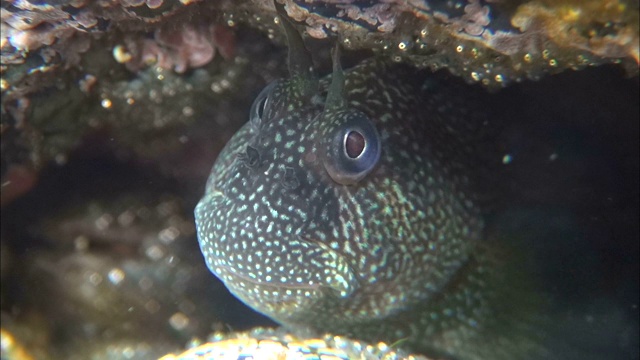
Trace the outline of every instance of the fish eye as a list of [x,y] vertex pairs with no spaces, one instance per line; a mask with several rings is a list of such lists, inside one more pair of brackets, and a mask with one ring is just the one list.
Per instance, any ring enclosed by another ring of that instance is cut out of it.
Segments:
[[277,80],[268,85],[262,90],[254,101],[251,107],[250,112],[250,121],[257,130],[260,126],[264,115],[266,114],[267,108],[269,105],[269,96],[271,92],[277,83]]
[[379,135],[374,125],[366,115],[356,110],[347,110],[335,115],[339,118],[327,138],[324,162],[325,168],[332,179],[338,183],[345,185],[351,185],[360,181],[373,170],[379,161],[381,149],[381,143]]

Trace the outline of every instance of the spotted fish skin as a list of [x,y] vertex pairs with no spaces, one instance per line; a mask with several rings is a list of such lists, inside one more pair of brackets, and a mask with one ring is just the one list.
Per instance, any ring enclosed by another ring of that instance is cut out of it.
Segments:
[[[486,119],[482,112],[470,105],[471,99],[457,83],[442,82],[430,74],[375,59],[367,60],[344,74],[344,87],[336,94],[328,78],[318,82],[306,65],[293,66],[297,56],[307,57],[305,50],[290,44],[292,77],[268,86],[252,106],[250,121],[235,134],[216,160],[203,197],[195,209],[199,243],[209,269],[224,282],[230,291],[247,305],[287,326],[348,335],[366,340],[400,341],[411,350],[463,359],[484,358],[494,350],[478,350],[495,310],[486,304],[497,295],[485,289],[489,271],[484,257],[478,255],[482,245],[483,220],[475,198],[476,182],[468,175],[478,160],[473,145]],[[330,140],[350,132],[354,115],[375,126],[381,154],[368,174],[357,181],[337,182],[332,174],[332,152],[347,144]],[[340,96],[343,103],[333,106],[335,98]]]

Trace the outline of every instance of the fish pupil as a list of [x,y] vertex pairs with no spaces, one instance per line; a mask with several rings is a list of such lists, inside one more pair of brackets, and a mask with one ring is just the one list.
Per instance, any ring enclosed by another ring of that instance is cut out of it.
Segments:
[[356,131],[352,131],[348,133],[348,134],[345,140],[345,148],[347,156],[352,159],[355,159],[360,156],[363,152],[365,148],[365,141],[364,136],[360,133]]

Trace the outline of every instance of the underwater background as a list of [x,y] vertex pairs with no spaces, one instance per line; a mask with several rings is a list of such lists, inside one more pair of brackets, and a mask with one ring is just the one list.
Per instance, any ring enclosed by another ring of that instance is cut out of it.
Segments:
[[[2,356],[8,359],[88,359],[153,358],[185,348],[195,337],[204,341],[211,332],[226,333],[278,325],[238,301],[206,267],[196,239],[193,211],[218,153],[236,131],[248,120],[251,104],[267,83],[287,76],[287,50],[269,2],[127,1],[109,3],[5,1],[2,5],[2,200],[0,241]],[[374,55],[430,69],[441,77],[487,93],[486,111],[503,117],[497,141],[503,169],[495,180],[500,190],[486,219],[486,235],[512,239],[548,292],[562,328],[559,337],[582,339],[574,346],[601,359],[638,359],[639,327],[640,158],[637,1],[600,1],[582,2],[484,2],[391,2],[384,8],[373,2],[339,13],[332,2],[290,2],[289,14],[308,35],[305,40],[321,76],[331,72],[330,50],[338,33],[343,46],[343,67],[349,68]]]

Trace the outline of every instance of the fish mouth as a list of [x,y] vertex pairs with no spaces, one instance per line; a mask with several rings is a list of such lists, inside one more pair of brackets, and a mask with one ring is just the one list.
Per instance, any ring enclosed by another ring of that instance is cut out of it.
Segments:
[[[249,306],[277,320],[285,320],[293,314],[301,312],[328,297],[338,299],[347,297],[359,287],[358,278],[345,257],[322,242],[297,236],[275,237],[274,233],[269,233],[258,242],[250,238],[240,237],[236,229],[227,229],[227,223],[217,218],[233,212],[236,205],[226,197],[224,193],[212,187],[196,206],[195,214],[198,231],[198,240],[208,268],[226,285],[230,292]],[[248,221],[246,229],[251,229],[254,224]]]
[[237,272],[232,267],[226,266],[217,267],[215,273],[233,293],[243,298],[254,297],[251,293],[259,294],[260,301],[275,302],[290,301],[295,299],[301,292],[308,296],[317,293],[320,289],[329,287],[318,284],[297,284],[285,282],[261,280],[251,276]]
[[250,284],[254,286],[259,286],[267,288],[279,289],[280,288],[292,290],[316,290],[323,286],[320,284],[295,284],[286,282],[272,281],[266,281],[247,275],[238,272],[233,268],[229,266],[220,266],[216,268],[216,275],[221,278],[233,280],[237,279],[243,283]]
[[314,303],[318,301],[324,296],[332,291],[327,286],[320,284],[297,284],[260,280],[244,274],[239,273],[232,268],[227,266],[216,267],[215,274],[221,279],[230,292],[248,306],[278,321],[284,322],[289,318],[296,314],[312,307]]
[[[327,297],[342,298],[349,296],[358,286],[355,275],[342,256],[318,244],[297,241],[296,244],[305,244],[307,258],[302,257],[302,261],[284,261],[286,273],[296,275],[284,277],[274,273],[264,273],[258,274],[245,269],[241,269],[232,262],[226,262],[219,259],[211,269],[216,276],[221,279],[231,293],[247,305],[264,314],[283,322],[298,313],[302,313]],[[312,266],[312,260],[317,257],[325,259],[321,267],[317,261]],[[288,251],[302,252],[299,247]]]

